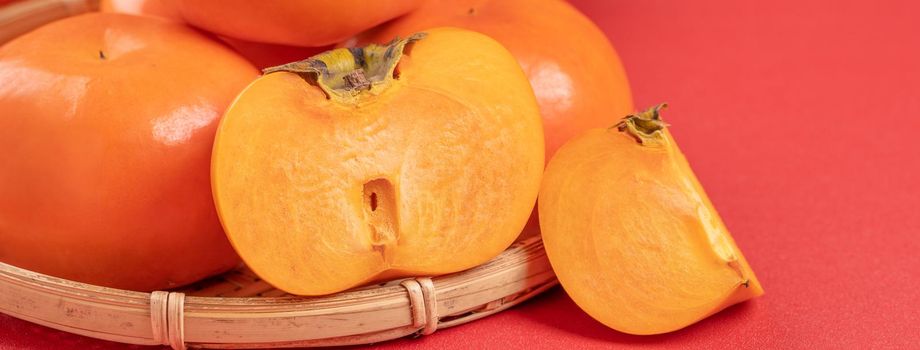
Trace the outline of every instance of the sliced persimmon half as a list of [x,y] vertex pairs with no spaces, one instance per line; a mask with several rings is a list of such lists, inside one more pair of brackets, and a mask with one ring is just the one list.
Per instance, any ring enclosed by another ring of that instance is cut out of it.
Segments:
[[251,84],[227,111],[219,127],[212,162],[212,185],[222,224],[238,253],[257,274],[281,290],[300,295],[323,295],[381,279],[415,275],[438,275],[472,268],[498,255],[515,240],[534,206],[543,170],[543,133],[537,104],[524,74],[512,55],[493,39],[471,31],[445,28],[434,29],[380,46],[333,50],[302,61],[267,69],[265,75]]
[[553,269],[568,295],[588,314],[613,329],[632,334],[659,334],[683,328],[727,307],[763,294],[763,289],[659,116],[659,106],[639,114],[628,116],[613,128],[591,130],[567,142],[556,154],[547,166],[539,200],[539,218],[545,247]]

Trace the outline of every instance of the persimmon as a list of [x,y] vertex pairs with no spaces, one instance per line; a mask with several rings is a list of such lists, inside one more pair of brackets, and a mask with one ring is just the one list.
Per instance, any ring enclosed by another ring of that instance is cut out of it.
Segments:
[[[260,69],[304,59],[327,50],[332,47],[303,47],[253,42],[227,37],[218,38]],[[101,0],[99,9],[104,12],[111,12],[158,17],[180,22],[184,22],[174,0]]]
[[565,141],[584,130],[607,126],[605,116],[630,114],[634,108],[627,78],[619,57],[603,33],[586,17],[565,1],[555,0],[428,0],[418,9],[404,16],[364,33],[346,42],[343,46],[361,45],[386,42],[396,36],[402,36],[436,26],[449,26],[469,29],[488,35],[501,43],[515,56],[527,75],[537,97],[544,123],[547,162]]
[[548,164],[539,199],[540,224],[547,254],[557,277],[567,293],[585,312],[613,329],[632,334],[655,334],[673,331],[685,327],[729,306],[761,295],[763,290],[746,260],[732,238],[659,115],[659,106],[642,113],[626,117],[615,128],[590,130],[566,143]]
[[414,275],[438,275],[474,267],[499,254],[512,243],[533,209],[543,169],[543,137],[538,107],[526,78],[513,57],[500,44],[480,33],[443,27],[380,46],[333,50],[300,62],[273,68],[243,91],[221,120],[212,158],[212,183],[215,200],[225,231],[240,256],[259,276],[280,289],[303,296],[328,294],[380,279]]
[[238,92],[259,75],[257,70],[229,49],[187,27],[157,18],[97,12],[53,22],[0,47],[0,162],[0,261],[51,275],[99,285],[136,290],[156,290],[183,285],[236,266],[240,262],[223,233],[212,200],[209,175],[210,153],[219,118]]
[[404,14],[418,7],[424,0],[369,1],[363,0],[275,0],[268,2],[245,0],[177,0],[183,16],[189,23],[220,35],[255,42],[307,47],[314,47],[334,44],[381,23]]
[[317,47],[303,47],[253,42],[227,37],[219,38],[226,43],[237,52],[256,66],[257,68],[262,69],[287,63],[302,60],[333,48],[331,46]]
[[175,0],[100,0],[99,5],[100,11],[105,12],[123,13],[127,14],[149,16],[158,17],[179,22],[183,21]]

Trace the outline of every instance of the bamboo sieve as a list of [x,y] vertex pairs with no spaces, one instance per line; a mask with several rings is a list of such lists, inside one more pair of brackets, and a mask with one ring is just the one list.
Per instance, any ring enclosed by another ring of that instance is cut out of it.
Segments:
[[[0,263],[0,312],[52,328],[99,339],[139,345],[168,345],[175,349],[191,347],[226,349],[252,348],[333,346],[373,343],[413,335],[427,335],[441,329],[473,321],[501,311],[524,301],[557,284],[539,236],[520,240],[496,258],[480,266],[463,272],[434,278],[422,277],[396,280],[324,297],[309,298],[292,296],[274,288],[244,267],[178,290],[145,293],[101,287],[57,278]],[[0,44],[50,21],[95,10],[99,0],[21,0],[0,8]]]
[[557,284],[539,237],[532,237],[518,242],[490,262],[464,272],[433,278],[424,277],[396,280],[329,296],[308,298],[288,295],[262,281],[246,268],[241,268],[179,290],[144,293],[102,287],[56,278],[0,263],[0,311],[11,316],[60,330],[100,339],[140,345],[168,345],[176,349],[191,347],[232,349],[245,348],[330,346],[374,343],[410,335],[427,335],[437,330],[473,321],[506,309],[528,299]]

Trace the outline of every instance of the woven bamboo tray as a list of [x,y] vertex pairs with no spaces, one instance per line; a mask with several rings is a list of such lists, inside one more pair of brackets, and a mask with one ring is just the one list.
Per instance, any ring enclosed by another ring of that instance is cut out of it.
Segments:
[[519,242],[488,263],[467,271],[442,277],[403,279],[324,297],[308,298],[287,295],[262,281],[247,269],[242,268],[180,290],[145,293],[100,287],[56,278],[0,263],[0,311],[11,316],[60,330],[100,339],[140,345],[168,345],[176,349],[191,347],[216,348],[252,348],[330,346],[373,343],[413,335],[427,335],[437,330],[469,322],[501,311],[539,294],[557,283],[538,236]]
[[[310,298],[292,296],[274,288],[244,267],[178,290],[145,293],[107,288],[56,278],[0,263],[0,312],[25,320],[60,330],[95,338],[138,345],[168,345],[176,349],[190,347],[213,348],[253,348],[335,346],[373,343],[413,335],[427,335],[441,329],[473,321],[501,311],[528,299],[557,284],[539,237],[531,237],[519,241],[490,262],[463,272],[434,278],[422,277],[392,281],[324,297]],[[22,0],[0,8],[0,44],[50,21],[95,10],[98,0]]]

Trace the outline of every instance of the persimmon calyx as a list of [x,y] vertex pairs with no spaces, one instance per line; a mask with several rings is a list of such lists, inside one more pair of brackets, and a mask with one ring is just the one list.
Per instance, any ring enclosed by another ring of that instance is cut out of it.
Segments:
[[332,50],[316,55],[304,60],[267,68],[263,70],[263,74],[269,74],[277,72],[289,72],[304,75],[313,80],[326,94],[328,98],[343,101],[352,100],[365,91],[380,92],[394,79],[394,73],[407,45],[424,38],[427,33],[416,33],[403,39],[397,38],[384,45],[371,44],[365,47],[355,48],[341,48]]
[[663,144],[666,140],[663,132],[669,125],[660,119],[660,110],[668,107],[667,103],[663,103],[647,109],[648,110],[627,116],[620,120],[615,126],[620,132],[624,132],[635,139],[642,145],[650,145],[654,146]]

